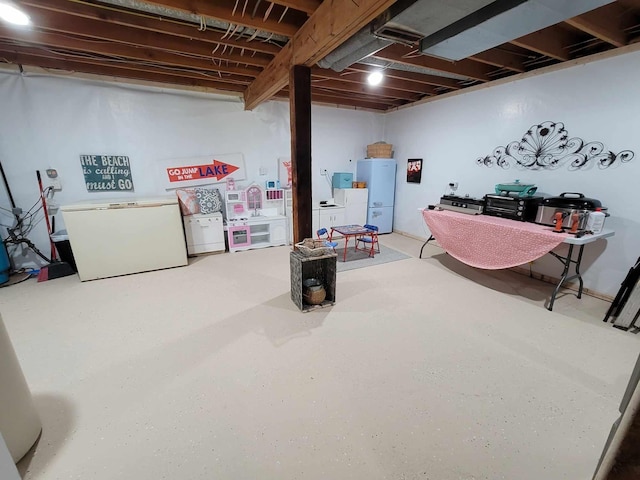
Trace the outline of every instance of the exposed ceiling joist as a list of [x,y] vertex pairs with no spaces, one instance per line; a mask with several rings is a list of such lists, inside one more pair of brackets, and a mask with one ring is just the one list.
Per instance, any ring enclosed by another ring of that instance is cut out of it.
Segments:
[[[387,74],[381,86],[374,87],[370,87],[373,92],[377,91],[380,87],[414,94],[425,95],[432,95],[436,93],[435,89],[433,86],[404,79],[394,78]],[[343,84],[354,83],[364,85],[368,85],[368,73],[349,69],[341,73],[335,72],[332,70],[312,67],[312,77],[319,78],[331,79],[342,82]]]
[[[402,0],[387,8],[394,1],[353,0],[160,0],[17,0],[32,18],[34,25],[26,29],[15,29],[0,25],[0,47],[6,54],[0,63],[13,63],[18,59],[30,65],[131,79],[155,81],[196,88],[223,90],[235,95],[242,90],[250,104],[256,105],[273,94],[283,95],[278,89],[287,84],[291,66],[299,62],[312,67],[314,102],[320,97],[329,103],[383,111],[430,96],[434,96],[553,64],[611,50],[640,41],[640,0],[616,0],[602,6],[603,0],[573,0],[561,0],[573,8],[582,8],[581,15],[556,21],[560,23],[455,62],[416,52],[418,48],[395,44],[346,68],[341,73],[312,66],[339,44],[343,49],[345,38],[358,43],[361,33],[369,34],[367,18],[378,18],[384,28],[417,26],[416,35],[427,34],[420,29],[435,25],[430,20],[425,24],[414,11],[414,6],[441,27],[449,25],[456,5],[469,5],[472,10],[480,5],[469,0]],[[288,37],[268,32],[268,23],[293,26],[296,32],[287,44]],[[377,87],[368,86],[367,77],[372,70],[384,70],[384,82]],[[254,28],[239,24],[253,22]],[[398,31],[396,41],[404,37]],[[553,3],[557,0],[535,0]],[[381,11],[387,16],[376,16]]]
[[36,65],[41,68],[84,73],[141,80],[157,83],[171,84],[212,89],[220,93],[231,91],[242,92],[245,85],[238,85],[206,79],[201,80],[189,77],[178,72],[172,73],[154,69],[141,70],[135,67],[120,65],[111,65],[107,66],[94,64],[88,61],[72,60],[44,57],[37,55],[32,55],[8,50],[0,46],[0,59],[5,59],[13,63],[21,65]]
[[33,32],[23,31],[17,32],[13,29],[0,26],[0,38],[8,39],[43,48],[51,48],[66,49],[89,54],[107,55],[163,65],[193,69],[200,69],[205,72],[217,72],[237,74],[252,78],[256,77],[261,71],[258,67],[242,67],[221,62],[215,63],[209,59],[189,57],[169,52],[155,50],[148,48],[142,48],[126,44],[111,42],[98,42],[77,37],[44,32],[31,31]]
[[[428,85],[439,87],[443,87],[456,90],[462,88],[458,80],[442,76],[424,74],[395,69],[392,63],[389,67],[384,69],[385,75],[387,77],[402,80],[407,80]],[[368,72],[372,70],[372,68],[363,64],[354,64],[348,69],[364,72]]]
[[523,60],[523,58],[515,54],[496,48],[495,48],[479,53],[468,58],[476,61],[487,64],[521,73],[526,71]]
[[395,99],[402,99],[410,101],[416,101],[422,97],[422,95],[401,90],[380,86],[373,87],[365,83],[353,82],[344,82],[322,78],[312,78],[312,86],[320,88],[330,89],[339,92],[348,92],[366,95],[373,95]]
[[[155,49],[192,55],[210,59],[224,57],[225,60],[256,66],[264,66],[268,64],[272,57],[268,55],[251,51],[242,54],[241,49],[236,48],[231,52],[230,48],[222,47],[217,49],[209,44],[197,41],[192,41],[187,45],[180,39],[176,37],[119,25],[113,25],[90,19],[74,19],[56,12],[50,12],[45,15],[40,12],[33,12],[32,19],[40,28],[51,32],[82,35],[86,37],[138,46],[145,48],[151,46]],[[185,47],[189,48],[185,52]]]
[[617,47],[621,47],[627,44],[626,34],[621,24],[621,20],[624,13],[624,8],[616,4],[612,4],[595,11],[589,12],[579,16],[566,20],[566,23],[584,32],[589,34]]
[[375,57],[403,64],[413,65],[452,74],[460,75],[483,82],[491,81],[489,74],[494,68],[487,65],[469,60],[464,60],[455,62],[444,60],[426,55],[420,54],[416,49],[398,44],[394,44],[372,55]]
[[250,85],[245,94],[245,108],[250,110],[269,98],[286,85],[288,81],[290,66],[303,64],[311,66],[319,59],[327,54],[367,24],[392,4],[396,0],[360,0],[359,4],[350,1],[342,3],[324,2],[300,29],[291,40],[265,69],[261,75]]
[[391,103],[383,102],[381,99],[377,100],[371,100],[364,98],[358,98],[358,101],[350,102],[351,98],[341,95],[332,95],[312,90],[312,100],[314,101],[326,103],[333,103],[338,105],[351,104],[355,106],[360,106],[366,108],[382,110],[386,110],[395,106],[399,106],[399,103]]
[[[174,36],[190,41],[200,41],[215,45],[219,43],[227,46],[243,48],[273,55],[277,54],[281,47],[271,43],[257,40],[248,42],[248,36],[241,38],[224,34],[213,29],[201,30],[195,25],[187,22],[165,18],[142,12],[136,12],[119,10],[112,6],[99,4],[93,5],[65,0],[21,0],[21,5],[26,6],[29,12],[35,11],[46,12],[59,12],[65,15],[90,19],[112,24]],[[74,23],[79,20],[73,19]]]
[[[312,88],[312,102],[335,106],[350,107],[375,111],[385,111],[396,106],[394,105],[388,104],[381,100],[379,101],[374,101],[360,97],[352,97],[339,96],[317,91]],[[289,99],[289,91],[287,87],[277,93],[274,97],[278,98]]]
[[558,26],[553,26],[516,39],[509,42],[520,47],[525,48],[555,59],[563,61],[567,61],[570,59],[569,46],[576,42],[575,36],[570,32]]

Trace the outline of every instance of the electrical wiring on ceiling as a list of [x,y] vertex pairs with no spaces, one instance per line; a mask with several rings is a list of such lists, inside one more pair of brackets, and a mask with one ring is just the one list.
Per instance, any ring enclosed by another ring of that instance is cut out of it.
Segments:
[[289,7],[285,7],[284,11],[283,12],[278,20],[278,23],[281,23],[289,9]]
[[200,16],[200,26],[198,29],[198,30],[203,32],[207,30],[207,25],[204,17],[202,16]]
[[263,22],[267,22],[266,21],[270,14],[274,6],[274,4],[275,3],[271,2],[265,13],[263,18]]

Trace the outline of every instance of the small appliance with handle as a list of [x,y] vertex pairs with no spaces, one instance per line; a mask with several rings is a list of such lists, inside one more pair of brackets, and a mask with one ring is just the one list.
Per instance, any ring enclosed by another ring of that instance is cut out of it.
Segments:
[[486,215],[495,216],[515,220],[532,222],[535,218],[539,203],[543,200],[543,197],[537,196],[522,196],[513,193],[508,195],[487,194],[484,198],[484,209],[482,213]]
[[577,214],[577,230],[583,230],[586,228],[590,213],[599,209],[603,211],[606,210],[598,199],[586,198],[584,194],[575,192],[564,192],[556,197],[544,198],[538,207],[535,219],[535,223],[551,226],[558,228],[557,214],[560,213],[562,217],[562,223],[561,228],[571,229],[575,226]]
[[537,187],[532,184],[521,184],[520,180],[516,179],[514,183],[503,183],[495,185],[495,193],[499,195],[511,195],[516,194],[520,197],[531,197],[537,191]]

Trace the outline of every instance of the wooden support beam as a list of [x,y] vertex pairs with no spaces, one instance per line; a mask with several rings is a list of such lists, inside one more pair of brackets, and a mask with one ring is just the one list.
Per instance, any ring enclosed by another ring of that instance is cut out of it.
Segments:
[[293,240],[294,244],[313,236],[312,227],[312,175],[311,152],[311,76],[309,67],[297,65],[290,68],[290,78],[289,83],[290,87],[289,102],[290,106],[292,181],[293,221]]
[[250,12],[243,12],[242,6],[245,2],[240,2],[240,6],[236,8],[237,0],[190,0],[186,2],[182,0],[147,0],[148,3],[220,20],[231,23],[289,37],[293,36],[306,19],[305,14],[295,15],[296,12],[289,12],[286,18],[279,22],[278,15],[273,14],[265,20],[263,18],[269,3],[265,1],[258,9],[255,16]]
[[576,42],[576,38],[568,31],[556,25],[513,40],[510,43],[555,59],[567,62],[570,58],[568,47]]
[[114,5],[98,4],[87,4],[65,0],[21,0],[21,4],[30,14],[36,10],[62,13],[72,16],[96,20],[111,24],[131,27],[158,33],[175,36],[193,41],[206,42],[214,47],[219,44],[275,55],[279,52],[281,47],[277,45],[256,40],[247,43],[247,37],[238,39],[237,36],[225,36],[223,32],[210,28],[204,31],[199,30],[199,25],[180,20],[170,19],[151,14],[121,10]]
[[621,47],[627,44],[627,40],[626,35],[620,21],[623,14],[621,5],[615,4],[611,4],[604,7],[591,11],[579,16],[566,20],[566,23],[580,30],[617,47]]
[[283,88],[287,84],[290,65],[314,65],[317,60],[324,57],[349,38],[395,2],[395,0],[360,0],[356,3],[352,1],[336,2],[326,0],[315,12],[247,90],[245,94],[245,109],[251,110]]
[[462,76],[484,82],[488,82],[492,79],[488,74],[496,69],[487,65],[469,60],[453,61],[449,61],[422,54],[410,55],[416,49],[399,44],[393,44],[380,51],[373,54],[373,57],[402,64],[417,66]]

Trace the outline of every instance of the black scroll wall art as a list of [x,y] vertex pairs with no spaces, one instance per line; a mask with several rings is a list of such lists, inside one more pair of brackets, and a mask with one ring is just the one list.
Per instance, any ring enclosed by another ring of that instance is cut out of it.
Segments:
[[497,166],[507,170],[512,164],[521,169],[538,170],[552,170],[568,164],[568,170],[585,170],[596,164],[601,169],[605,169],[615,164],[620,164],[628,162],[633,159],[635,153],[630,150],[625,150],[615,153],[606,149],[601,142],[586,142],[578,137],[570,138],[563,123],[547,121],[533,126],[523,135],[522,140],[510,142],[506,147],[500,146],[495,149],[491,155],[478,158],[475,162],[481,166],[491,167]]

